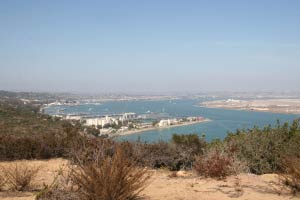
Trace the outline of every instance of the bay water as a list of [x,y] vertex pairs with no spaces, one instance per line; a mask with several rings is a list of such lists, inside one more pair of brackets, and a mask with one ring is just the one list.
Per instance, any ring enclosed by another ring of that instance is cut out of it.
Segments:
[[104,115],[119,114],[127,112],[134,112],[138,114],[142,114],[151,112],[156,113],[164,113],[168,114],[170,118],[175,117],[202,116],[211,120],[212,121],[185,126],[176,127],[147,131],[131,135],[123,136],[119,137],[118,140],[139,140],[147,142],[153,142],[161,140],[169,141],[174,133],[181,134],[188,134],[195,133],[200,136],[205,134],[207,142],[217,138],[222,139],[226,136],[228,132],[236,131],[238,129],[245,129],[257,126],[262,127],[268,125],[275,125],[277,118],[281,123],[290,122],[300,116],[300,115],[249,111],[233,110],[217,109],[201,107],[198,105],[201,101],[193,99],[182,99],[180,100],[164,100],[150,101],[146,100],[124,101],[114,101],[104,102],[98,105],[92,104],[69,105],[55,106],[48,107],[45,111],[51,115],[57,114],[58,110],[64,114],[76,114],[99,115]]

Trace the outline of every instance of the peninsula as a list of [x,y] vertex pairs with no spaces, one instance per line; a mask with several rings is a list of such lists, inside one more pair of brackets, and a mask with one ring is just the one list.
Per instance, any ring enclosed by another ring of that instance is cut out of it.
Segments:
[[200,107],[215,108],[229,109],[236,110],[248,110],[266,112],[280,113],[287,114],[300,114],[300,99],[264,99],[246,100],[232,99],[229,99],[225,100],[208,101],[200,103]]
[[156,120],[150,119],[142,119],[140,115],[136,115],[135,113],[125,113],[119,116],[107,116],[100,118],[91,118],[80,121],[86,126],[91,126],[99,130],[99,136],[106,137],[113,137],[122,135],[126,135],[135,134],[147,131],[163,129],[175,127],[192,125],[194,124],[211,121],[210,120],[201,116],[182,117],[176,118],[170,118],[154,119]]
[[212,120],[205,118],[202,119],[193,121],[188,121],[180,122],[176,124],[172,124],[164,126],[151,126],[143,128],[137,128],[129,130],[122,131],[117,131],[115,135],[119,136],[126,135],[136,134],[148,131],[155,130],[160,130],[168,128],[178,127],[183,126],[187,126],[195,124],[207,122],[211,121]]

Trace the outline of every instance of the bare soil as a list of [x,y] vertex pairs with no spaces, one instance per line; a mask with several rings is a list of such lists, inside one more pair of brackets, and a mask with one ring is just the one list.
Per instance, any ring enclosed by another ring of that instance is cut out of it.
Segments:
[[[177,173],[177,176],[172,176],[172,172],[164,170],[154,170],[151,178],[145,190],[141,194],[142,199],[149,200],[224,200],[228,199],[249,200],[270,200],[293,199],[300,199],[300,196],[292,196],[287,188],[281,184],[277,175],[271,174],[263,175],[259,176],[251,174],[242,174],[237,177],[233,176],[229,177],[225,180],[218,180],[198,177],[190,172],[185,172]],[[31,200],[35,199],[36,191],[41,188],[43,184],[50,184],[56,175],[61,169],[65,170],[67,169],[68,161],[63,159],[50,159],[52,160],[20,161],[14,161],[17,162],[26,162],[33,166],[40,166],[41,169],[34,185],[35,187],[33,191],[29,192],[12,192],[4,191],[0,192],[0,200]],[[9,162],[0,162],[0,165],[5,165]]]

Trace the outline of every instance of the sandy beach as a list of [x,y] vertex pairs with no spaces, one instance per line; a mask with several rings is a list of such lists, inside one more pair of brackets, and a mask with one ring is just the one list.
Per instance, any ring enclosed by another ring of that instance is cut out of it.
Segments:
[[200,121],[198,121],[186,122],[182,123],[169,126],[161,127],[151,127],[147,128],[137,129],[121,132],[116,133],[112,136],[120,136],[127,135],[136,134],[148,131],[155,130],[159,130],[172,128],[177,127],[183,126],[187,126],[195,124],[207,122],[212,121],[209,119],[204,119]]

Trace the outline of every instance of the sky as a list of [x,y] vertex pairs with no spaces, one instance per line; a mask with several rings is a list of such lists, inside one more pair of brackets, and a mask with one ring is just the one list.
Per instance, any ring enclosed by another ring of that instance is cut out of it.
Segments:
[[44,92],[80,92],[97,93],[140,92],[147,93],[221,91],[299,91],[300,77],[300,0],[147,0],[114,0],[110,1],[92,0],[51,0],[47,1],[33,0],[0,0],[0,90]]

